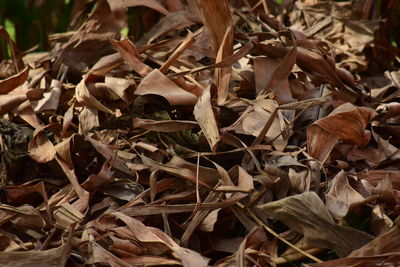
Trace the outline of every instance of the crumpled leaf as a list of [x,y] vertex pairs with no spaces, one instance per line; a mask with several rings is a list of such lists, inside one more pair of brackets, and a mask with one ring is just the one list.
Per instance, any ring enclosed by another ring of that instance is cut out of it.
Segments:
[[26,100],[27,100],[27,98],[26,94],[20,93],[16,94],[14,94],[0,95],[0,114],[2,115],[12,110],[18,106]]
[[[323,263],[329,266],[399,265],[398,227],[400,210],[399,146],[400,142],[399,112],[400,80],[397,32],[399,1],[354,1],[197,0],[102,0],[42,1],[2,1],[0,15],[7,24],[7,30],[0,25],[0,174],[0,249],[10,260],[8,252],[18,252],[15,265],[172,266],[272,266],[326,260],[336,255],[343,258]],[[37,32],[16,21],[19,14],[32,23]],[[64,244],[72,248],[59,251],[58,260],[53,253]],[[51,47],[51,51],[36,52],[33,43],[39,43],[40,50]],[[266,231],[276,237],[269,241]],[[15,35],[6,31],[15,28]]]
[[158,95],[163,97],[172,105],[193,105],[197,102],[197,97],[181,88],[169,79],[157,69],[154,69],[142,80],[135,91],[135,95],[144,95],[153,94]]
[[0,95],[6,94],[10,92],[16,88],[20,86],[28,79],[29,69],[27,66],[26,68],[19,73],[0,81]]
[[137,73],[144,77],[150,73],[152,72],[152,68],[143,63],[133,43],[128,40],[130,39],[125,38],[125,39],[121,41],[117,41],[113,39],[109,39],[110,43],[117,49],[123,59],[129,63]]
[[[216,64],[228,56],[230,56],[233,52],[232,43],[233,45],[233,25],[232,16],[230,12],[228,2],[225,0],[216,1],[210,0],[204,0],[202,1],[196,0],[196,2],[200,11],[203,22],[210,33],[213,47],[216,57]],[[224,103],[227,97],[229,86],[231,67],[225,67],[227,68],[215,69],[215,78],[218,91],[218,104]]]
[[29,156],[35,160],[40,163],[45,163],[50,161],[54,159],[56,155],[56,150],[54,146],[48,139],[42,131],[52,126],[53,125],[47,125],[36,129],[33,134],[33,136],[28,145],[28,148]]
[[211,232],[214,230],[214,226],[217,221],[218,217],[218,212],[219,214],[220,209],[216,209],[212,211],[202,220],[202,221],[200,225],[199,224],[198,229],[207,232]]
[[364,146],[370,141],[370,133],[365,129],[369,121],[376,116],[376,112],[371,109],[363,107],[356,107],[349,103],[346,103],[338,107],[326,117],[315,122],[307,128],[307,146],[310,155],[322,162],[326,160],[333,148],[337,143],[341,138],[341,140],[353,143],[359,146]]
[[309,266],[325,266],[347,266],[351,267],[356,266],[379,266],[386,265],[395,266],[398,262],[400,258],[399,248],[400,248],[399,240],[400,234],[399,226],[395,225],[391,230],[379,236],[359,249],[355,250],[346,258],[329,261],[319,264],[312,264]]
[[[253,102],[232,125],[224,129],[224,131],[229,131],[233,130],[237,133],[252,135],[258,137],[266,124],[272,115],[274,111],[278,106],[276,102],[272,100],[268,99],[261,99]],[[263,139],[269,142],[272,142],[273,145],[277,150],[282,151],[286,146],[287,140],[283,134],[280,134],[285,131],[285,124],[283,120],[283,116],[279,110],[277,116],[273,119],[272,124],[269,130]],[[236,104],[232,103],[231,107],[234,108]]]
[[[171,159],[168,163],[164,164],[158,163],[143,155],[139,155],[142,159],[143,163],[155,169],[165,171],[169,173],[177,175],[192,182],[192,183],[196,183],[197,178],[196,174],[197,170],[196,164],[189,163],[182,159],[176,156]],[[200,166],[198,169],[199,173],[198,177],[199,183],[207,187],[211,187],[215,185],[218,181],[218,176],[219,178],[218,172],[214,169],[209,168]]]
[[185,28],[195,24],[196,20],[191,13],[185,10],[171,13],[164,17],[145,34],[137,43],[142,45],[151,43],[158,38],[171,31]]
[[41,251],[32,251],[34,250],[26,251],[4,252],[0,252],[0,264],[4,266],[27,267],[32,265],[37,266],[45,266],[54,267],[65,266],[70,254],[70,247],[68,244],[64,244],[59,247]]
[[306,241],[309,245],[319,247],[333,249],[341,257],[346,256],[354,250],[359,248],[374,238],[371,235],[351,228],[335,224],[328,210],[318,195],[314,192],[306,192],[297,195],[284,198],[280,200],[261,205],[259,208],[264,212],[267,217],[281,221],[293,230],[304,235]]
[[34,112],[38,113],[46,111],[55,112],[58,108],[62,91],[62,84],[60,81],[53,79],[50,86],[50,90],[48,92],[44,92],[43,97],[43,98],[37,101],[38,102],[31,105],[34,107]]
[[124,222],[135,237],[140,241],[146,243],[148,242],[153,243],[158,243],[165,246],[174,251],[177,257],[181,260],[183,265],[188,267],[193,266],[208,266],[208,261],[199,254],[192,250],[181,247],[173,241],[174,240],[157,228],[147,227],[139,221],[133,218],[127,216],[121,213],[114,213],[114,217],[115,216]]
[[114,112],[104,105],[95,97],[91,94],[87,87],[86,82],[86,80],[91,77],[90,76],[86,76],[86,77],[82,79],[80,83],[76,86],[75,93],[77,101],[82,104],[92,108],[97,109],[110,114],[114,114]]
[[266,81],[262,92],[269,92],[271,91],[274,95],[274,99],[279,103],[289,103],[295,101],[290,90],[288,81],[288,77],[292,71],[293,68],[296,61],[297,47],[298,46],[294,45],[283,59],[278,63],[269,77]]
[[400,171],[394,170],[366,170],[357,173],[357,178],[359,179],[368,181],[371,184],[375,186],[377,185],[386,177],[389,179],[393,186],[396,190],[400,190]]
[[203,132],[207,140],[212,151],[216,151],[216,146],[219,140],[219,131],[211,103],[211,96],[210,87],[208,87],[199,98],[194,108],[193,113]]
[[[126,17],[125,12],[125,6],[121,0],[112,1],[100,0],[84,25],[65,43],[61,49],[54,49],[53,53],[57,54],[57,58],[55,62],[55,69],[57,70],[63,65],[68,66],[68,76],[75,80],[81,76],[81,72],[92,65],[94,65],[99,59],[112,51],[112,47],[106,38],[117,38],[120,36],[119,32],[124,25]],[[92,53],[92,51],[96,51],[96,53]]]
[[356,190],[351,187],[346,176],[345,172],[343,170],[337,174],[329,184],[327,193],[325,195],[326,206],[335,219],[340,219],[346,216],[348,212],[351,208],[353,204],[362,203],[365,199]]

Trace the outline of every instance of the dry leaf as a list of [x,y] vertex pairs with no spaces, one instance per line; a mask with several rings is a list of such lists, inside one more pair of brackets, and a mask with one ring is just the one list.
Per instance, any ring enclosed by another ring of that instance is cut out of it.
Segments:
[[318,247],[333,249],[341,257],[346,256],[355,249],[357,249],[373,239],[369,234],[347,227],[336,225],[324,204],[315,192],[307,192],[298,195],[287,197],[277,201],[261,205],[259,208],[265,212],[266,216],[283,222],[293,230],[304,235],[307,244]]
[[163,97],[172,105],[193,105],[197,102],[197,97],[181,88],[169,79],[163,74],[159,70],[155,69],[144,78],[139,85],[135,91],[135,95],[144,95],[153,94],[158,95]]
[[54,125],[47,125],[36,129],[33,134],[33,136],[29,143],[28,148],[29,156],[35,160],[40,163],[45,163],[50,161],[54,159],[56,155],[56,151],[54,146],[48,139],[43,132],[43,130],[44,130],[53,126]]
[[47,250],[41,251],[29,251],[7,252],[0,252],[0,264],[4,266],[8,266],[25,267],[34,265],[37,266],[45,266],[54,267],[65,266],[70,254],[70,247],[66,244],[64,244],[59,247]]
[[165,171],[169,173],[177,175],[182,178],[186,179],[192,182],[192,183],[196,183],[197,179],[197,168],[199,171],[198,177],[199,183],[207,187],[211,187],[217,184],[219,176],[217,171],[213,169],[200,166],[199,168],[194,164],[187,162],[180,158],[176,156],[171,159],[168,163],[164,164],[158,163],[143,155],[139,155],[142,159],[143,163],[149,166],[154,169]]
[[216,151],[216,146],[219,140],[219,132],[218,128],[213,109],[211,103],[211,87],[209,86],[203,93],[199,98],[194,108],[193,113],[205,136],[207,140],[212,151]]
[[361,203],[365,200],[356,190],[351,187],[344,171],[340,171],[329,184],[328,191],[325,195],[326,205],[328,209],[335,219],[341,219],[346,216],[351,207],[356,204]]
[[0,81],[0,95],[2,95],[6,94],[10,92],[16,88],[20,86],[27,81],[28,76],[29,72],[29,68],[27,67],[19,73]]
[[344,141],[350,142],[360,146],[364,146],[370,141],[370,133],[365,130],[366,127],[369,121],[377,115],[372,109],[361,107],[356,107],[349,103],[341,105],[337,108],[326,117],[319,120],[309,126],[307,130],[308,150],[310,155],[321,161],[325,161],[333,148],[340,139]]

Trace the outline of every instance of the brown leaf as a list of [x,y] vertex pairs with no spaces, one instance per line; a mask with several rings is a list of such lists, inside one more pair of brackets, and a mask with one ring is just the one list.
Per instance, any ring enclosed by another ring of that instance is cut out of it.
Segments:
[[353,204],[361,203],[365,200],[356,190],[351,187],[344,171],[342,171],[337,174],[329,184],[328,191],[325,195],[326,203],[327,208],[331,213],[335,219],[341,219],[346,216],[348,212],[351,208]]
[[[228,175],[233,178],[231,179],[232,178],[225,179],[229,181],[234,180],[238,181],[237,182],[237,186],[235,185],[231,185],[230,182],[225,185],[221,185],[217,187],[217,190],[226,191],[227,191],[250,192],[254,190],[253,178],[246,170],[239,166],[234,166],[228,173]],[[220,172],[221,174],[221,169]]]
[[17,107],[26,100],[27,100],[27,97],[25,93],[17,93],[19,94],[14,94],[0,95],[0,115],[2,115],[12,110]]
[[17,226],[22,227],[27,227],[33,229],[40,229],[46,226],[46,221],[37,209],[30,205],[25,204],[21,206],[17,207],[9,206],[11,205],[2,204],[0,207],[0,224],[2,225],[10,221]]
[[42,131],[48,128],[55,126],[50,124],[36,129],[33,134],[33,136],[28,145],[28,148],[29,156],[39,163],[45,163],[50,161],[54,159],[56,155],[56,150],[54,146],[48,139],[44,134]]
[[210,146],[211,150],[215,152],[217,143],[219,142],[219,131],[211,103],[211,88],[210,86],[205,90],[204,90],[202,94],[199,98],[194,108],[193,113],[205,136]]
[[33,108],[36,113],[40,113],[46,111],[55,112],[58,108],[62,91],[62,83],[59,81],[55,79],[54,78],[51,82],[50,88],[48,92],[44,92],[43,97],[43,98],[38,101],[32,102],[34,101],[31,101]]
[[381,254],[394,253],[400,253],[400,230],[398,225],[394,225],[391,230],[379,236],[364,246],[354,251],[348,256],[349,258],[354,257],[360,257],[377,256]]
[[142,45],[151,43],[162,36],[171,31],[175,30],[179,30],[188,27],[192,25],[196,22],[192,14],[187,11],[179,11],[177,12],[171,13],[163,18],[155,25],[139,40],[138,44]]
[[133,98],[133,93],[135,86],[135,82],[132,80],[123,78],[111,77],[107,76],[106,75],[104,84],[111,92],[129,104],[132,102]]
[[97,109],[106,113],[113,114],[114,114],[114,112],[101,103],[101,102],[92,95],[88,89],[86,84],[86,80],[91,76],[85,76],[81,81],[76,87],[75,92],[75,96],[78,102],[83,105],[93,108],[93,109]]
[[349,103],[341,105],[328,115],[328,116],[317,121],[307,128],[307,132],[308,150],[310,155],[321,161],[325,161],[333,148],[335,146],[339,139],[353,143],[359,146],[364,146],[370,141],[370,134],[365,129],[370,120],[376,116],[376,112],[372,109],[361,107],[356,107]]
[[357,178],[359,179],[368,181],[370,183],[375,186],[386,177],[390,180],[393,185],[394,190],[395,189],[400,190],[400,171],[394,170],[366,170],[357,173]]
[[8,32],[5,27],[1,26],[0,27],[0,37],[1,37],[8,43],[10,50],[13,62],[11,63],[14,63],[9,65],[5,69],[3,65],[2,68],[0,72],[0,76],[1,78],[16,74],[18,73],[20,69],[24,68],[24,63],[22,59],[23,56],[13,39]]
[[264,87],[264,92],[268,92],[270,91],[274,93],[274,97],[278,103],[289,103],[294,101],[289,87],[288,78],[293,68],[296,61],[297,47],[298,46],[294,45],[287,54],[278,64],[271,74]]
[[160,68],[159,70],[164,74],[168,71],[169,67],[184,53],[186,49],[192,45],[195,40],[194,37],[193,33],[189,31],[187,36],[182,42],[174,51],[168,59],[168,60],[164,62],[164,63]]
[[[251,258],[255,261],[264,266],[270,265],[275,263],[271,260],[271,256],[276,257],[276,252],[274,253],[275,255],[267,255],[269,254],[267,250],[266,243],[269,241],[264,231],[261,227],[254,227],[251,232],[247,234],[236,253],[236,261],[239,266],[247,266],[252,263],[249,259]],[[274,248],[277,249],[277,247]]]
[[[235,131],[236,133],[252,135],[258,137],[266,124],[270,119],[278,105],[275,101],[266,99],[259,99],[261,100],[252,101],[251,104],[232,125],[224,129],[224,132],[229,131]],[[281,112],[277,111],[277,116],[273,118],[272,124],[269,129],[266,135],[261,137],[261,140],[265,140],[268,142],[272,142],[273,146],[279,151],[283,151],[287,143],[287,139],[281,134],[285,129],[285,124]],[[234,107],[235,103],[232,103],[231,107]]]
[[[175,156],[166,164],[162,164],[152,160],[144,155],[139,155],[142,159],[143,163],[149,166],[154,169],[161,170],[177,176],[188,180],[195,184],[197,179],[196,178],[197,168],[196,164],[189,163],[179,157]],[[199,173],[198,177],[199,183],[207,187],[213,187],[218,181],[219,176],[217,170],[200,166],[198,169]]]
[[[27,67],[19,73],[0,81],[0,95],[6,94],[10,92],[16,88],[20,86],[27,81],[29,73],[29,68]],[[1,26],[0,26],[1,28],[3,27]]]
[[372,266],[376,267],[385,265],[385,264],[389,266],[396,266],[400,259],[399,255],[393,254],[395,255],[387,255],[371,256],[356,258],[345,258],[329,261],[323,262],[325,263],[309,264],[308,264],[304,266],[321,267],[333,267],[338,266],[349,267],[368,266]]
[[[215,77],[216,83],[218,90],[218,95],[217,102],[220,106],[226,101],[228,94],[232,68],[231,66],[227,66],[229,67],[219,68],[215,69]],[[226,30],[225,34],[220,47],[217,53],[216,60],[216,64],[221,62],[233,53],[232,48],[233,31],[233,27],[229,26]]]
[[123,59],[128,62],[135,71],[143,77],[147,75],[152,72],[152,68],[143,63],[134,45],[129,39],[125,38],[125,39],[121,41],[117,41],[113,39],[110,38],[109,40],[113,47],[117,49]]
[[99,59],[91,69],[90,68],[89,74],[97,75],[99,76],[103,76],[110,72],[112,70],[122,65],[124,61],[119,52],[109,55],[105,56]]
[[170,120],[156,121],[154,120],[135,118],[132,119],[134,129],[135,128],[142,128],[150,131],[165,132],[174,132],[179,131],[186,130],[198,127],[198,123],[190,121]]
[[90,245],[91,251],[91,255],[93,259],[94,263],[107,264],[111,266],[112,267],[127,267],[131,266],[130,264],[120,259],[111,253],[106,250],[95,242],[91,242]]
[[85,140],[89,141],[90,143],[96,151],[102,155],[107,161],[109,161],[112,166],[117,169],[126,173],[131,173],[125,164],[125,163],[119,156],[118,157],[115,150],[113,150],[111,146],[99,141],[89,137],[90,136],[85,136]]
[[80,133],[85,134],[86,134],[92,129],[96,127],[100,126],[98,115],[98,110],[92,107],[84,107],[81,111],[78,116]]
[[[228,3],[226,0],[220,1],[211,1],[213,0],[200,1],[196,0],[197,5],[200,11],[202,16],[202,20],[208,29],[211,35],[211,39],[215,53],[219,50],[223,42],[223,40],[228,29],[233,26],[232,17],[230,12]],[[232,44],[233,35],[228,38],[228,43]],[[224,57],[232,53],[228,51],[233,48],[232,47],[223,53],[226,53]]]
[[[216,63],[218,63],[233,53],[233,25],[232,16],[230,12],[228,2],[225,0],[218,1],[208,0],[199,1],[200,0],[195,0],[202,16],[203,23],[207,28],[211,35],[213,47],[216,55]],[[229,82],[231,69],[231,65],[225,68],[215,70],[215,78],[218,91],[218,104],[223,104],[226,100],[229,87]]]
[[70,247],[68,244],[64,244],[56,248],[40,251],[36,251],[32,250],[28,251],[8,252],[0,252],[0,265],[5,266],[27,267],[32,265],[37,266],[41,266],[56,267],[65,266],[70,254]]
[[309,265],[314,267],[323,266],[346,266],[350,267],[363,266],[383,266],[381,265],[395,266],[399,263],[400,255],[399,250],[400,246],[399,242],[400,238],[400,231],[398,225],[395,225],[391,230],[379,236],[364,246],[358,249],[353,251],[347,258],[334,260],[325,262],[320,264],[315,264]]
[[[197,208],[200,210],[207,210],[225,208],[230,207],[247,196],[246,194],[241,193],[233,194],[233,195],[227,199],[216,202],[212,202],[197,204],[192,204],[170,205],[163,205],[165,204],[159,205],[153,204],[144,206],[128,207],[124,208],[121,212],[131,217],[152,215],[156,214],[165,213],[169,214],[172,213],[182,213],[193,212]],[[171,198],[176,198],[176,195],[170,195],[170,197],[166,197],[163,199],[158,200],[168,200]]]
[[8,186],[4,187],[7,197],[7,201],[12,203],[13,202],[21,203],[21,201],[25,202],[27,202],[23,199],[32,193],[35,192],[41,195],[43,199],[43,203],[46,209],[49,218],[51,218],[51,212],[49,208],[47,195],[44,184],[41,180],[41,182],[32,181],[22,185],[16,186]]
[[193,266],[208,266],[208,261],[199,254],[189,249],[183,248],[174,242],[172,238],[167,235],[157,228],[147,227],[139,221],[133,218],[127,216],[121,213],[112,214],[124,222],[132,233],[138,240],[142,242],[159,243],[167,247],[176,253],[177,258],[181,259],[183,265],[188,267]]
[[164,257],[150,256],[139,256],[135,255],[132,257],[122,258],[122,259],[130,264],[130,266],[162,266],[166,265],[167,266],[180,265],[181,263],[180,261],[169,259]]
[[178,86],[164,75],[159,70],[155,69],[144,78],[139,85],[135,91],[135,95],[144,95],[153,94],[158,95],[163,97],[172,105],[194,105],[197,100],[196,96],[186,91]]
[[216,209],[214,210],[213,210],[203,219],[198,227],[199,230],[207,232],[211,232],[214,230],[214,226],[218,219],[218,214],[220,210],[221,209]]
[[160,3],[155,0],[124,0],[124,4],[128,7],[143,6],[153,9],[159,12],[164,15],[168,15],[170,12],[163,7]]
[[304,235],[306,242],[311,246],[334,249],[337,254],[342,257],[347,255],[352,251],[359,248],[368,242],[372,240],[372,236],[366,233],[347,227],[336,225],[324,204],[315,192],[308,192],[284,198],[280,200],[261,205],[259,208],[263,210],[267,216],[283,222],[293,230]]
[[274,59],[267,57],[257,57],[253,59],[253,65],[255,84],[256,93],[259,94],[266,86],[268,82],[268,81],[273,80],[271,76],[275,71],[276,68],[279,63],[279,60]]
[[84,25],[80,27],[62,48],[54,51],[57,56],[54,67],[57,71],[62,65],[68,66],[68,74],[73,79],[78,80],[81,76],[81,72],[92,65],[93,65],[102,57],[112,52],[112,48],[107,38],[119,38],[120,34],[120,31],[125,24],[126,17],[125,6],[121,0],[113,1],[100,0]]

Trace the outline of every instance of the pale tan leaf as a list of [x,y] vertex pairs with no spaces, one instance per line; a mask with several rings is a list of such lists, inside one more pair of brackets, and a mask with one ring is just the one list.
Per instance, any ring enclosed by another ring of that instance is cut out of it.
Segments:
[[76,100],[81,104],[97,109],[106,113],[113,114],[114,114],[114,112],[105,106],[97,99],[91,94],[86,85],[86,80],[89,76],[85,76],[77,86],[76,85],[75,94]]
[[220,210],[221,209],[216,209],[212,211],[203,219],[198,227],[198,229],[206,232],[211,232],[214,230],[214,226],[218,219],[218,214]]
[[37,113],[48,111],[55,112],[58,108],[62,91],[62,84],[60,81],[53,79],[50,86],[50,91],[43,94],[43,98],[38,101],[36,102],[38,103],[33,104],[34,110]]
[[198,127],[198,123],[190,121],[172,120],[166,120],[158,121],[146,119],[134,118],[132,119],[133,125],[133,127],[138,128],[142,128],[150,131],[165,132],[173,132],[191,129],[197,127]]
[[138,86],[134,93],[137,95],[144,95],[153,94],[158,95],[163,97],[172,105],[193,105],[197,102],[197,97],[181,88],[169,79],[163,74],[159,70],[155,69],[144,78]]
[[45,163],[50,161],[54,159],[56,155],[56,150],[54,146],[48,139],[42,131],[46,129],[47,128],[52,127],[52,125],[47,125],[39,128],[35,129],[33,136],[29,143],[28,148],[29,156],[39,163]]
[[199,98],[194,108],[193,113],[203,132],[207,140],[212,151],[216,151],[216,146],[219,140],[219,131],[211,103],[211,98],[210,85],[203,93]]

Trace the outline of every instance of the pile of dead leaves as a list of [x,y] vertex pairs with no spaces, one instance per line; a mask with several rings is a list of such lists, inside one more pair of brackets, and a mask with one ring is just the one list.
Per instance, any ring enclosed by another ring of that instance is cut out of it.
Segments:
[[[76,1],[77,6],[94,5],[93,10],[85,19],[77,10],[73,22],[82,24],[74,31],[50,37],[53,47],[49,53],[21,53],[4,28],[0,26],[0,34],[10,45],[13,61],[2,61],[0,71],[0,171],[0,266],[6,266],[273,266],[290,263],[303,263],[309,266],[367,266],[397,265],[400,261],[400,152],[400,86],[399,51],[394,40],[389,40],[400,9],[399,1],[387,1],[381,6],[372,1],[334,2],[285,0],[282,5],[270,0],[255,1],[191,0],[186,1],[126,0],[100,0],[96,1]],[[153,16],[142,16],[151,27],[140,39],[122,38],[119,33],[128,23],[127,9],[136,8]]]

